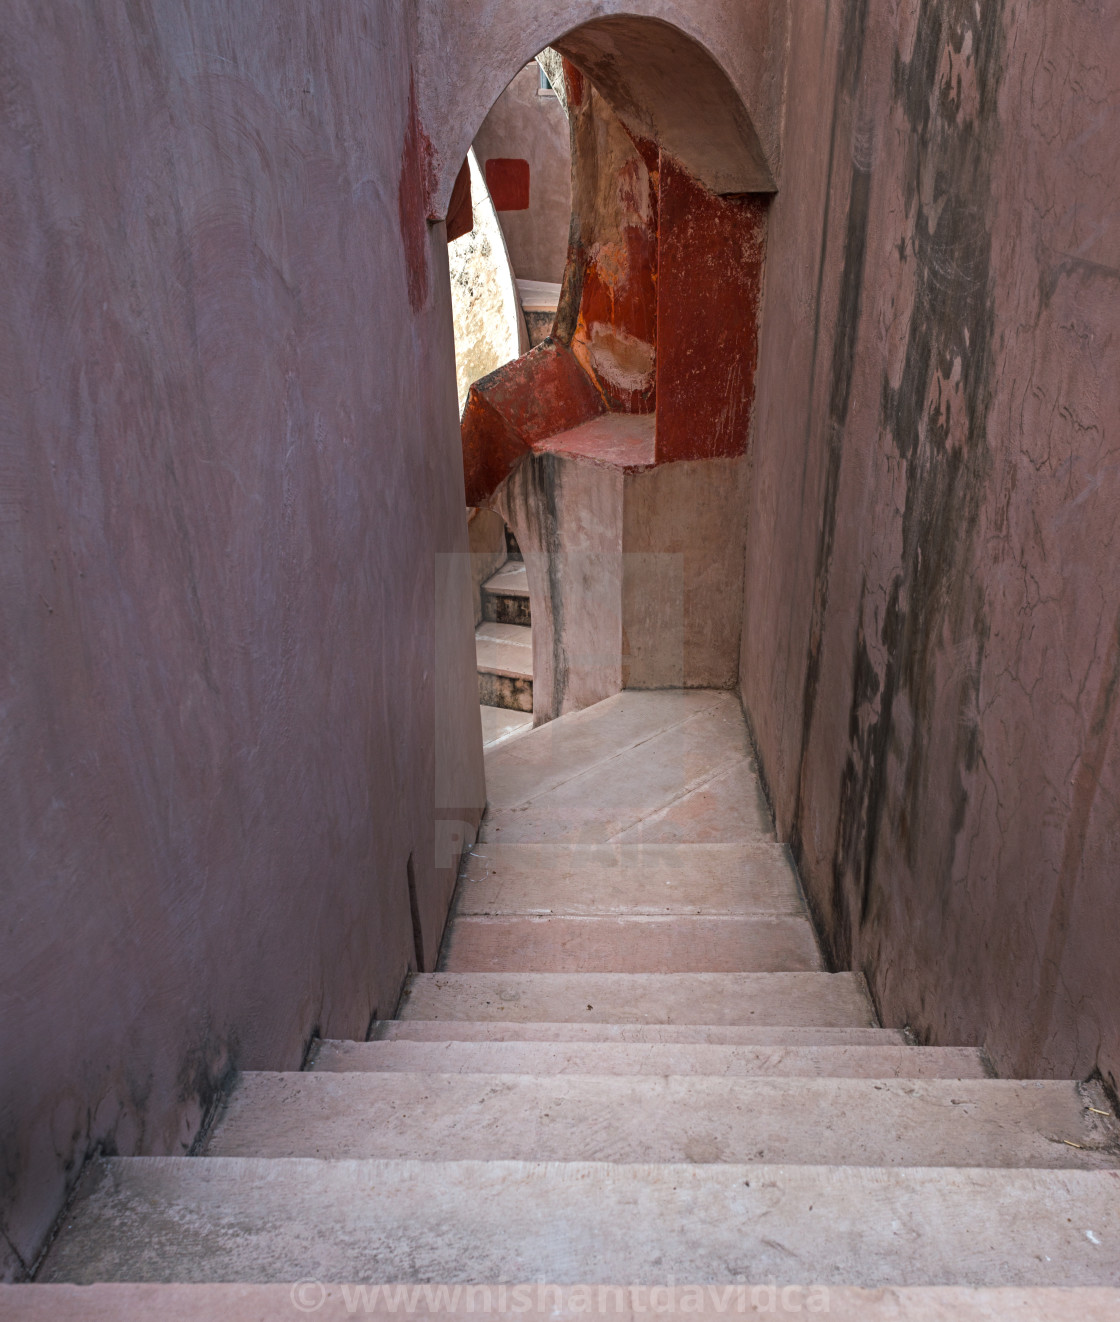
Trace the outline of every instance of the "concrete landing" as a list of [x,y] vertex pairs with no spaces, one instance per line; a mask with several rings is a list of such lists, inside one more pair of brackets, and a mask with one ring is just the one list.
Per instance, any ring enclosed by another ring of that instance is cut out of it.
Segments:
[[481,714],[484,749],[492,748],[532,729],[533,725],[533,714],[488,706],[481,703]]
[[327,1281],[517,1281],[634,1283],[802,1280],[846,1286],[1120,1286],[1120,1175],[1111,1171],[968,1170],[750,1165],[624,1165],[572,1163],[321,1161],[311,1159],[133,1158],[93,1163],[43,1273],[44,1282],[151,1281],[285,1283],[308,1278]]
[[668,691],[645,693],[627,691],[593,707],[536,729],[531,739],[493,751],[486,764],[490,807],[479,837],[486,843],[555,842],[591,844],[756,843],[773,839],[772,824],[762,794],[738,701],[729,693]]

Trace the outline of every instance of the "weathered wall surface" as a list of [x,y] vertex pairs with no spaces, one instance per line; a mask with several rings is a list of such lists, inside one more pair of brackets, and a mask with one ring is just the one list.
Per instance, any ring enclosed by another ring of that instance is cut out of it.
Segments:
[[1106,3],[1054,6],[945,0],[847,0],[840,5],[795,4],[781,190],[772,209],[756,412],[741,675],[781,828],[791,836],[835,961],[866,970],[888,1023],[910,1023],[923,1039],[984,1042],[1003,1071],[1120,1077],[1120,745],[1114,732],[1120,692],[1120,574],[1117,562],[1120,236],[1115,203],[1116,142],[1120,141],[1120,26]]
[[737,682],[743,579],[745,527],[742,521],[748,483],[746,458],[669,463],[626,476],[624,517],[623,650],[623,688],[733,688]]
[[571,159],[568,117],[556,94],[539,92],[539,68],[535,61],[522,69],[494,104],[474,139],[474,147],[482,168],[488,158],[514,158],[526,160],[530,168],[530,203],[527,210],[502,212],[500,219],[516,276],[521,279],[561,283],[566,265],[571,208]]
[[434,958],[464,828],[482,807],[481,748],[471,637],[463,487],[444,234],[425,225],[420,131],[409,105],[413,43],[400,6],[199,0],[160,6],[88,0],[49,5],[10,0],[0,50],[0,284],[0,639],[0,865],[5,901],[0,932],[0,1264],[12,1276],[32,1259],[85,1152],[97,1142],[122,1152],[179,1152],[190,1145],[204,1109],[230,1067],[296,1068],[311,1031],[361,1038],[372,1015],[391,1013],[413,947],[406,868],[412,854],[428,959]]

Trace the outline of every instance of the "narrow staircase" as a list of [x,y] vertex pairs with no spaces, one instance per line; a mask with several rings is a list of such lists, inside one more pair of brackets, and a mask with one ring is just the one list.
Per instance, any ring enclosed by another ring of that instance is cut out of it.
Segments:
[[524,561],[514,543],[514,554],[482,587],[482,621],[476,630],[476,652],[483,726],[484,746],[489,749],[532,727],[533,699],[533,666],[531,612],[527,575]]
[[[22,1318],[277,1318],[491,1311],[545,1318],[675,1312],[751,1316],[812,1312],[847,1320],[1120,1318],[1120,1128],[1099,1085],[996,1078],[977,1048],[914,1046],[901,1031],[881,1028],[861,975],[826,971],[786,847],[776,841],[735,697],[715,692],[625,693],[490,751],[488,817],[464,867],[438,970],[410,977],[395,1019],[376,1024],[370,1042],[323,1041],[307,1072],[243,1074],[201,1158],[106,1158],[89,1169],[40,1279],[0,1298],[0,1314]],[[384,1283],[448,1288],[394,1294]],[[60,1283],[113,1282],[83,1292]]]

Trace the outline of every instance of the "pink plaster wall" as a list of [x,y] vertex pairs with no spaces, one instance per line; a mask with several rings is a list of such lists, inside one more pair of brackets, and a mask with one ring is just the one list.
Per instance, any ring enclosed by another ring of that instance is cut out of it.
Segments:
[[258,0],[8,2],[0,51],[0,382],[0,877],[0,1271],[10,1277],[31,1263],[86,1152],[96,1143],[123,1152],[179,1152],[191,1145],[201,1114],[230,1068],[297,1068],[310,1033],[363,1037],[370,1016],[390,1014],[413,947],[405,865],[413,853],[428,961],[434,958],[464,831],[484,802],[445,237],[424,221],[424,131],[409,91],[415,44],[406,6]]
[[521,70],[491,108],[475,138],[474,147],[481,165],[491,158],[523,158],[530,167],[529,204],[525,210],[502,212],[500,219],[516,278],[561,283],[567,259],[572,203],[569,117],[553,92],[539,93],[539,65],[534,61]]
[[1001,1071],[1082,1076],[1098,1067],[1115,1088],[1120,1077],[1120,750],[1120,567],[1118,561],[1120,370],[1120,247],[1115,178],[1120,126],[1120,28],[1110,5],[973,4],[971,0],[847,0],[794,4],[781,189],[772,207],[755,421],[741,679],[782,831],[790,835],[835,962],[866,970],[887,1024],[909,1023],[923,1040],[985,1043]]

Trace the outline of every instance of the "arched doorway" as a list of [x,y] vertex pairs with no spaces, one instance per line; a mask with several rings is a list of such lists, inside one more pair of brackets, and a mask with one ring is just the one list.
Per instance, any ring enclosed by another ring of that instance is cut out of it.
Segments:
[[[534,604],[533,673],[536,723],[632,687],[730,687],[737,679],[741,619],[744,497],[763,277],[767,204],[775,184],[766,152],[743,98],[711,51],[683,28],[647,15],[592,20],[551,39],[557,51],[552,80],[570,115],[573,208],[567,264],[554,325],[544,342],[473,385],[462,415],[467,504],[499,512],[521,543]],[[437,209],[444,181],[437,168],[432,191]]]

